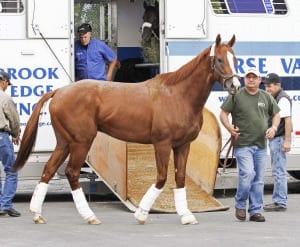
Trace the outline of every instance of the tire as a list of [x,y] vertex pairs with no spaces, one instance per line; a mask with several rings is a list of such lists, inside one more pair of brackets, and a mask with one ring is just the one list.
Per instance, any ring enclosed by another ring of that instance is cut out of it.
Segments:
[[288,171],[288,172],[293,178],[298,179],[300,180],[300,170],[296,170],[294,171]]

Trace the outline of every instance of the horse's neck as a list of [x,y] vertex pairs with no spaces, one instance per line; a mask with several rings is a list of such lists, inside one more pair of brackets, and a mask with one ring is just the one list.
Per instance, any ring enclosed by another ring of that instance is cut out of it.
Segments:
[[196,67],[200,69],[194,69],[189,76],[186,81],[186,82],[181,83],[186,87],[185,92],[186,90],[185,95],[187,95],[188,100],[193,108],[197,111],[201,110],[204,106],[214,85],[214,81],[213,76],[211,72],[210,63],[204,63],[200,64]]

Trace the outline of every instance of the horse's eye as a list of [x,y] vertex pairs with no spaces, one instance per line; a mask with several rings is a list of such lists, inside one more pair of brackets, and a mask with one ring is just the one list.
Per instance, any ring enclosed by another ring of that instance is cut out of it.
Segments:
[[223,59],[221,58],[217,58],[217,62],[219,63],[223,63]]

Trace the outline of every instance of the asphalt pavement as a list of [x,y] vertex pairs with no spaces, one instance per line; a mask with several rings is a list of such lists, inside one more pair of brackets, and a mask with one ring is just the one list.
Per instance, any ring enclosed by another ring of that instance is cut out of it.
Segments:
[[[0,246],[16,247],[21,246],[41,246],[50,247],[70,246],[74,247],[93,246],[107,246],[111,247],[118,246],[159,246],[163,247],[174,246],[220,246],[225,247],[244,246],[266,246],[299,246],[300,238],[300,183],[296,182],[289,185],[288,211],[284,212],[265,212],[266,222],[260,223],[247,221],[241,222],[234,218],[234,190],[215,191],[215,196],[222,204],[230,206],[229,210],[194,214],[200,223],[196,225],[181,225],[177,214],[152,213],[145,225],[139,225],[135,220],[132,213],[117,199],[113,197],[95,197],[88,203],[103,224],[98,225],[87,225],[79,215],[69,194],[48,192],[43,208],[43,215],[48,222],[42,225],[34,224],[32,220],[32,215],[29,211],[29,202],[31,195],[22,193],[17,194],[14,205],[17,210],[21,212],[22,216],[17,218],[6,216],[0,216]],[[265,203],[271,202],[271,195],[272,185],[265,187]]]

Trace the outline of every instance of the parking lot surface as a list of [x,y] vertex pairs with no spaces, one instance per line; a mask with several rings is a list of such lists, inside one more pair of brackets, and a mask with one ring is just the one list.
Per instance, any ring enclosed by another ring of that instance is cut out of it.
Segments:
[[[89,202],[92,209],[103,223],[99,225],[87,225],[79,215],[69,195],[59,194],[52,194],[48,195],[43,207],[43,215],[48,223],[41,225],[33,224],[32,215],[29,211],[29,205],[30,195],[18,194],[14,206],[23,216],[16,218],[5,216],[0,217],[0,246],[47,246],[51,247],[70,246],[140,246],[201,246],[265,246],[299,246],[300,238],[300,183],[295,183],[288,198],[288,210],[284,212],[265,212],[266,222],[261,223],[245,221],[241,222],[234,218],[234,192],[228,191],[224,194],[221,190],[216,195],[217,199],[225,205],[230,205],[229,210],[223,211],[200,213],[195,214],[199,224],[185,226],[180,224],[180,220],[177,214],[150,214],[148,220],[145,225],[139,225],[135,220],[132,213],[118,200],[113,198],[97,198]],[[271,188],[267,188],[265,196],[265,203],[271,202]]]

